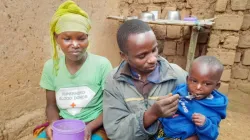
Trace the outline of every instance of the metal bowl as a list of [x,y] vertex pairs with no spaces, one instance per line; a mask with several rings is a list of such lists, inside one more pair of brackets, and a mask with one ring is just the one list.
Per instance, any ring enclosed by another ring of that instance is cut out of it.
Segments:
[[168,11],[168,20],[180,20],[181,18],[180,19],[180,15],[179,11]]
[[149,20],[154,21],[155,19],[155,17],[153,13],[145,12],[144,12],[139,15],[139,19],[145,21],[151,21]]

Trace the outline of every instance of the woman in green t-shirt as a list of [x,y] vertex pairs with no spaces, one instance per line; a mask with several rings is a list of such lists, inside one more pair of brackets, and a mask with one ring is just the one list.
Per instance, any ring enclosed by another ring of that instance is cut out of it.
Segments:
[[[86,51],[89,46],[88,34],[91,28],[90,22],[87,13],[77,6],[74,2],[69,0],[60,5],[52,18],[50,29],[51,42],[53,47],[53,58],[47,61],[44,66],[40,83],[40,86],[46,90],[46,101],[47,99],[46,113],[48,122],[38,127],[34,130],[34,136],[38,139],[52,139],[52,135],[51,124],[55,121],[61,119],[78,119],[84,121],[87,125],[85,131],[85,140],[89,140],[90,138],[93,140],[103,140],[108,139],[102,126],[103,122],[102,113],[102,106],[104,83],[107,74],[112,68],[111,64],[106,58],[92,54]],[[59,47],[65,55],[59,56],[58,53]]]

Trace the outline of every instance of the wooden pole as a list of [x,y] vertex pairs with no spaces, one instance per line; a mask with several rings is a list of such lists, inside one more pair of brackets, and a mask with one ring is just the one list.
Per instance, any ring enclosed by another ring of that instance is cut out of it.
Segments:
[[192,33],[191,35],[189,47],[188,52],[187,58],[186,71],[189,71],[190,66],[192,62],[194,59],[195,52],[197,44],[198,37],[199,31],[197,28],[197,27],[194,26],[192,29]]

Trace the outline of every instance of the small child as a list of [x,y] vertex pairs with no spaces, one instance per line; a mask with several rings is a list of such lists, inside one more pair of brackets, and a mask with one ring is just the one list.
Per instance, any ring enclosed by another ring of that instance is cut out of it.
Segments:
[[193,135],[197,135],[200,140],[216,140],[219,134],[218,128],[221,120],[226,118],[226,110],[228,102],[228,98],[217,90],[220,86],[220,80],[223,70],[223,66],[218,59],[212,56],[201,56],[194,60],[190,68],[189,73],[187,77],[187,84],[183,84],[178,86],[173,92],[173,94],[179,94],[180,98],[178,107],[178,111],[172,117],[159,119],[162,125],[162,129],[164,133],[158,140],[163,140],[166,138],[172,138],[179,139],[183,140]]

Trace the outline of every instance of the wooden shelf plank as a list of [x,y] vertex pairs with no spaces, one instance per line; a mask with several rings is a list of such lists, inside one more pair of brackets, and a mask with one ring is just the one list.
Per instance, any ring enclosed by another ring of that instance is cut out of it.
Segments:
[[[214,19],[216,18],[211,18],[213,19],[208,19],[193,21],[176,20],[170,20],[160,19],[153,21],[143,21],[150,24],[167,25],[171,25],[188,26],[212,26],[214,23]],[[117,20],[123,22],[127,20],[128,20],[130,19],[119,16],[108,16],[107,19]]]

